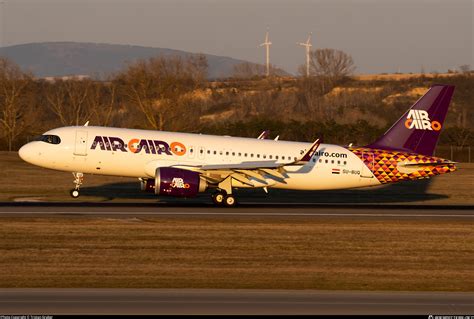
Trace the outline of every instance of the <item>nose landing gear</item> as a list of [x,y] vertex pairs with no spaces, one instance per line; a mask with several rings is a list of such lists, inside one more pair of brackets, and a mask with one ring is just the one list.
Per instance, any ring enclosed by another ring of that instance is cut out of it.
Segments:
[[80,172],[73,172],[74,179],[73,183],[75,184],[75,188],[70,191],[70,193],[71,197],[76,198],[80,197],[80,193],[79,189],[83,182],[84,174]]

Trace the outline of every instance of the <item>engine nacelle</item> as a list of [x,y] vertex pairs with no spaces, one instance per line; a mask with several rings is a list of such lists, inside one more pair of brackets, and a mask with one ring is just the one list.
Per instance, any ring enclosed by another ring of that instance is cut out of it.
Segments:
[[196,196],[200,192],[204,192],[207,187],[207,182],[201,178],[199,173],[187,170],[167,167],[157,168],[155,174],[154,187],[155,194],[180,197],[189,197]]

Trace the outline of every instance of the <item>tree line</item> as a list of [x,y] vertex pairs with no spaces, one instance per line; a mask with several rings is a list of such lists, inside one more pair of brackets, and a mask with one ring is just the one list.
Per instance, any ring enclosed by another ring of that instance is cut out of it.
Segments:
[[371,142],[396,120],[418,96],[404,95],[407,91],[441,82],[452,83],[457,86],[455,95],[448,119],[448,128],[443,136],[443,142],[464,146],[473,144],[472,124],[474,120],[472,111],[474,76],[465,73],[448,78],[436,78],[420,77],[415,79],[399,81],[360,81],[351,76],[355,68],[352,58],[344,52],[331,49],[323,49],[312,52],[310,63],[310,76],[303,74],[297,77],[280,76],[276,74],[267,78],[263,76],[263,66],[244,64],[236,66],[233,78],[210,82],[207,76],[208,64],[204,55],[174,56],[159,56],[130,63],[105,81],[72,78],[52,81],[36,78],[5,58],[0,58],[0,122],[1,134],[0,150],[15,150],[35,136],[55,127],[81,125],[89,121],[90,125],[123,127],[173,131],[195,132],[253,137],[258,135],[262,130],[269,129],[287,140],[312,140],[316,137],[323,137],[326,142],[363,144]]

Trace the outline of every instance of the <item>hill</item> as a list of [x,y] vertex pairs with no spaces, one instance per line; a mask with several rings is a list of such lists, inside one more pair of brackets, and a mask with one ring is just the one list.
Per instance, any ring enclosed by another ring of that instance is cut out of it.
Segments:
[[[0,56],[9,58],[23,69],[31,72],[37,77],[42,77],[76,75],[85,75],[102,78],[108,75],[121,70],[127,63],[155,56],[168,55],[186,56],[193,53],[165,48],[160,48],[126,45],[70,42],[45,42],[43,43],[31,43],[0,48]],[[206,54],[209,67],[207,76],[211,79],[231,77],[233,73],[234,66],[248,61],[221,56]]]

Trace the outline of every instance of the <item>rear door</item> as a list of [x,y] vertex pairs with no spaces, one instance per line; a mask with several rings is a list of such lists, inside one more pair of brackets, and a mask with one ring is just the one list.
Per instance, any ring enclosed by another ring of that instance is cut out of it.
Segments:
[[76,133],[75,144],[74,155],[85,156],[87,155],[87,138],[88,134],[87,131],[78,130]]

